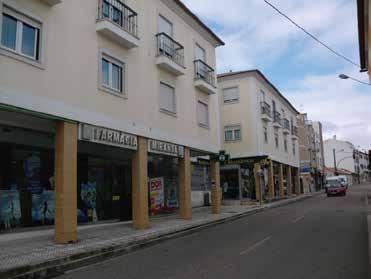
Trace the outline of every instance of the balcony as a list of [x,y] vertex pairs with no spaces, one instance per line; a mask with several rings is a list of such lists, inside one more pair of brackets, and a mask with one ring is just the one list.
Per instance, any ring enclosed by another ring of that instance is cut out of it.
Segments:
[[284,118],[283,121],[283,133],[285,134],[289,134],[290,132],[290,122],[289,120]]
[[262,103],[261,101],[261,108],[262,120],[267,121],[271,121],[272,119],[272,115],[271,108],[269,104],[263,101]]
[[195,74],[195,87],[204,92],[211,95],[212,94],[216,94],[217,90],[215,82],[215,73],[214,69],[209,66],[204,62],[201,60],[196,60],[195,62],[194,60]]
[[276,128],[281,128],[282,126],[282,122],[281,115],[278,111],[274,111],[273,114],[273,126]]
[[171,37],[164,33],[156,34],[157,46],[157,54],[156,63],[160,68],[169,72],[176,76],[185,75],[184,56],[184,47],[180,44],[171,38]]
[[298,127],[294,126],[292,126],[291,130],[292,134],[292,138],[293,140],[297,140],[298,138]]
[[101,34],[107,38],[116,42],[128,49],[138,47],[140,42],[138,36],[138,17],[136,12],[120,1],[116,0],[99,0],[98,17],[96,27],[96,31]]
[[63,2],[63,0],[42,0],[43,2],[51,6],[53,6],[59,4]]

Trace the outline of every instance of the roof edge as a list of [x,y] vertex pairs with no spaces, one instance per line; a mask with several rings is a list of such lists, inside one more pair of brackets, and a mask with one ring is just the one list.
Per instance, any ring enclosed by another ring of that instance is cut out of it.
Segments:
[[190,16],[203,28],[216,40],[217,44],[217,46],[224,46],[225,44],[225,42],[221,39],[197,16],[180,0],[174,0],[175,3],[181,8]]

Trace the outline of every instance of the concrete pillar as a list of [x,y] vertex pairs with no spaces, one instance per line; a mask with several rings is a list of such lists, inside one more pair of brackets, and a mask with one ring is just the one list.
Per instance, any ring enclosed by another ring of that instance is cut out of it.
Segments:
[[259,163],[255,163],[254,166],[254,170],[255,186],[256,196],[256,200],[260,202],[261,196],[261,180],[259,172],[260,170],[260,165]]
[[219,162],[215,161],[216,160],[211,160],[210,163],[210,167],[211,181],[216,183],[212,186],[211,192],[212,212],[214,214],[220,214],[221,210],[221,198],[220,177],[220,171]]
[[134,228],[139,229],[145,229],[149,227],[149,218],[148,195],[148,167],[147,144],[147,139],[138,136],[138,150],[134,153],[132,161],[132,192],[133,224]]
[[292,194],[292,173],[291,166],[288,166],[287,169],[287,180],[288,196],[290,197]]
[[299,195],[301,194],[300,179],[300,170],[298,167],[296,170],[296,194]]
[[191,171],[190,152],[189,148],[185,146],[184,151],[184,158],[179,160],[179,189],[180,211],[180,218],[185,219],[192,219],[192,214],[191,191]]
[[55,243],[62,244],[72,243],[77,241],[77,135],[78,131],[77,124],[60,121],[58,121],[56,125],[55,146]]
[[282,199],[285,195],[284,191],[283,174],[283,164],[279,164],[279,194]]
[[274,198],[275,194],[274,185],[274,174],[273,163],[271,160],[268,167],[268,196],[270,199]]

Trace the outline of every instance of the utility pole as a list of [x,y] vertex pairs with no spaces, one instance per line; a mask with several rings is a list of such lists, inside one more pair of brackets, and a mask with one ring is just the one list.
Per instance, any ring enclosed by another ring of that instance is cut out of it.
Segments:
[[334,163],[334,167],[335,175],[337,175],[337,171],[336,156],[336,151],[337,150],[333,149],[333,153]]

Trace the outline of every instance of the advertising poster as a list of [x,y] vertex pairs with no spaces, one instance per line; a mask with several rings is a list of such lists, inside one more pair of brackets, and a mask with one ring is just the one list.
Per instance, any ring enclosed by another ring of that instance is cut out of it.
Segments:
[[164,207],[164,178],[154,178],[149,180],[150,198],[150,209],[151,215],[154,215],[162,211]]
[[172,178],[165,180],[166,198],[166,210],[171,212],[179,208],[178,193],[178,189],[176,179]]
[[32,216],[33,222],[39,222],[43,224],[43,225],[48,224],[52,224],[54,221],[54,215],[55,198],[54,191],[44,191],[40,194],[33,194],[32,197]]
[[40,153],[38,152],[34,152],[34,153],[24,160],[23,165],[25,175],[27,179],[27,190],[33,194],[40,194],[43,190],[40,183],[40,165],[41,167]]
[[84,203],[84,208],[86,209],[85,216],[88,221],[92,221],[95,222],[98,220],[97,215],[96,209],[97,189],[97,183],[95,182],[90,182],[86,183],[82,183],[81,186],[81,191],[80,196],[81,194],[81,199]]
[[0,191],[0,225],[5,227],[3,228],[8,229],[15,227],[19,224],[20,224],[21,218],[21,213],[20,206],[19,195],[18,191]]

